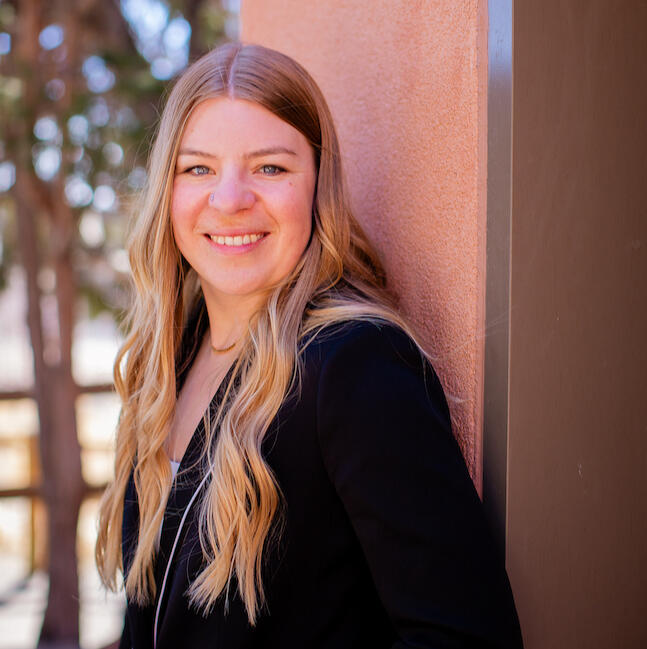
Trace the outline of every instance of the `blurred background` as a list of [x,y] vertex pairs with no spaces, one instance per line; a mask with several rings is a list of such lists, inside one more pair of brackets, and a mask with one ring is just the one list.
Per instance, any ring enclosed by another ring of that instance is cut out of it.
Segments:
[[93,558],[98,498],[112,472],[113,444],[119,404],[111,385],[113,361],[121,340],[119,323],[128,300],[128,258],[124,249],[131,199],[146,182],[146,157],[167,85],[189,62],[221,42],[239,37],[239,0],[0,0],[0,646],[11,649],[45,646],[79,646],[89,649],[110,645],[121,634],[124,595],[107,594],[100,585]]
[[647,388],[647,210],[644,187],[647,174],[647,78],[640,63],[647,60],[647,3],[643,0],[548,0],[532,3],[510,0],[244,0],[240,6],[232,0],[0,0],[0,647],[106,647],[120,634],[123,601],[100,588],[92,558],[98,495],[110,476],[118,404],[111,387],[111,366],[120,342],[119,322],[128,298],[128,261],[123,247],[131,199],[146,182],[145,161],[167,83],[191,60],[222,41],[239,37],[287,52],[310,71],[328,99],[338,130],[352,207],[379,254],[402,307],[431,353],[451,404],[454,429],[506,560],[527,649],[645,649],[647,582],[646,546]]

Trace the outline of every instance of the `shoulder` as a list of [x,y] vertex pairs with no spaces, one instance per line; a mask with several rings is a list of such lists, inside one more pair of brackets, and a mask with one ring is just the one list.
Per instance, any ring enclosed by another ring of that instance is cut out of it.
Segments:
[[350,378],[370,374],[372,383],[394,376],[406,376],[410,379],[417,377],[422,379],[426,385],[442,389],[432,365],[409,334],[396,324],[385,320],[349,320],[332,324],[318,332],[309,339],[305,352],[305,358],[317,366],[319,373],[319,381],[323,383],[341,373]]
[[422,366],[424,358],[416,344],[407,333],[394,323],[382,320],[347,320],[329,325],[310,337],[306,342],[304,355],[307,360],[314,360],[321,368],[322,373],[333,370],[340,365],[351,364],[358,369],[368,364],[374,367],[385,361],[397,361],[416,366]]
[[369,408],[379,422],[380,417],[402,417],[403,410],[408,410],[409,414],[425,412],[426,419],[430,416],[445,430],[450,431],[450,416],[442,386],[432,365],[409,335],[396,324],[386,321],[364,320],[350,320],[331,325],[316,334],[311,340],[305,354],[305,366],[316,376],[317,390],[317,407],[321,422],[350,416],[353,412],[365,414]]

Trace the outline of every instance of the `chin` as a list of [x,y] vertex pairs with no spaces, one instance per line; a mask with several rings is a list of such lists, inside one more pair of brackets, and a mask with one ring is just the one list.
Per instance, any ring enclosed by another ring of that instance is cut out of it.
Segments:
[[274,285],[251,282],[244,282],[236,283],[228,282],[223,285],[201,282],[204,293],[217,299],[246,301],[252,299],[257,298],[261,300],[267,297],[271,291]]

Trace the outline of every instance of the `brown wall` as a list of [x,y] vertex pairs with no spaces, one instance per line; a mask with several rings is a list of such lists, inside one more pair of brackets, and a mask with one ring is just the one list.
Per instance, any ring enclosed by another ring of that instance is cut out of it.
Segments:
[[509,430],[508,565],[528,649],[637,649],[647,647],[647,518],[645,510],[647,463],[647,80],[647,3],[636,0],[546,0],[514,3],[514,61]]
[[486,5],[475,1],[432,0],[418,3],[407,0],[243,0],[241,12],[242,40],[277,48],[302,62],[322,87],[337,123],[355,212],[384,261],[389,277],[421,336],[438,359],[435,363],[447,392],[457,398],[450,407],[476,481],[480,483],[480,442],[482,399],[485,201],[485,171]]

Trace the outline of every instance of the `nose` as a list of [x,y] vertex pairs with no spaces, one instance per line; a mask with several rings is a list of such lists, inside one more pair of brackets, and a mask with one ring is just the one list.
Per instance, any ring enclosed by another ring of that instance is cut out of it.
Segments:
[[212,187],[208,199],[209,205],[218,211],[224,214],[233,214],[251,208],[255,200],[254,194],[241,179],[231,176],[229,177],[222,177],[218,179],[216,185]]

